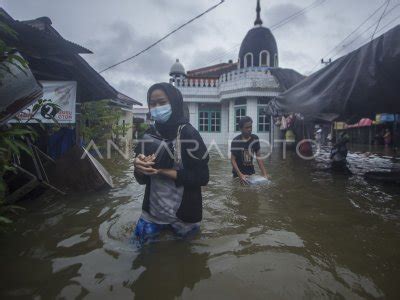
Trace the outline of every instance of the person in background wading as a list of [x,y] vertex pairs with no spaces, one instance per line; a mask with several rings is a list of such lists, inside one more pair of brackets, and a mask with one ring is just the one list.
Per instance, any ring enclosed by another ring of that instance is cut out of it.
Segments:
[[349,135],[347,133],[345,129],[340,135],[338,138],[336,143],[331,150],[331,154],[330,156],[331,162],[331,166],[332,170],[339,171],[343,171],[350,172],[347,165],[347,159],[348,151],[347,144],[349,143],[350,139]]
[[142,243],[155,238],[165,229],[170,229],[179,236],[184,237],[199,230],[199,225],[202,218],[202,197],[201,186],[207,185],[209,178],[209,171],[208,166],[209,156],[205,145],[198,131],[185,119],[183,109],[183,99],[179,90],[169,83],[158,83],[149,88],[147,99],[149,109],[152,118],[156,123],[145,132],[161,139],[172,142],[174,150],[173,167],[165,169],[155,167],[156,157],[155,153],[145,156],[142,151],[144,147],[139,143],[135,149],[134,170],[134,175],[139,184],[146,184],[141,216],[137,222],[134,234],[134,238]]
[[244,117],[239,120],[239,129],[241,130],[241,134],[237,136],[232,140],[231,147],[231,163],[233,168],[232,171],[234,178],[239,178],[240,182],[244,185],[248,184],[248,176],[255,174],[255,171],[253,163],[253,158],[255,154],[255,156],[259,167],[263,176],[268,179],[267,171],[266,170],[263,161],[260,156],[260,144],[259,139],[257,135],[252,134],[252,126],[253,122],[251,118],[247,116]]

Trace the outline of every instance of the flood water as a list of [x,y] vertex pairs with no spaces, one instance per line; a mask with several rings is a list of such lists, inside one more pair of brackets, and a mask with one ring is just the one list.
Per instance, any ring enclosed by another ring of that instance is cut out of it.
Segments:
[[289,152],[285,160],[280,152],[275,152],[265,162],[272,179],[272,185],[244,188],[231,178],[231,168],[228,160],[213,153],[210,165],[210,183],[204,190],[204,217],[200,234],[190,241],[177,240],[167,234],[158,242],[138,249],[129,242],[134,225],[140,214],[144,187],[137,184],[133,177],[132,161],[119,158],[102,162],[114,177],[115,188],[106,191],[68,195],[63,197],[46,195],[34,201],[22,203],[26,210],[20,216],[13,231],[0,237],[0,298],[51,299],[285,299],[400,299],[400,187],[376,184],[365,181],[362,174],[369,170],[386,170],[400,167],[400,162],[387,157],[353,152],[348,155],[353,175],[333,174],[324,170],[329,155],[323,151],[315,161],[302,161]]

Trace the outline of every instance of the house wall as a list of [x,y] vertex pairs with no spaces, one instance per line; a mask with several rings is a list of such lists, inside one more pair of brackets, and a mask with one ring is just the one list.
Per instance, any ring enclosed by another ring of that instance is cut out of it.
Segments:
[[199,129],[198,123],[199,113],[199,105],[206,104],[221,104],[221,132],[200,132],[204,140],[208,144],[212,142],[226,145],[240,133],[235,131],[234,121],[235,111],[234,100],[240,98],[247,98],[246,111],[246,115],[250,116],[253,120],[253,133],[258,135],[260,139],[265,140],[271,143],[274,132],[274,126],[271,125],[270,132],[258,132],[258,98],[275,97],[280,94],[280,85],[277,79],[271,73],[268,67],[258,67],[256,68],[247,68],[233,71],[222,75],[217,79],[200,79],[190,78],[182,80],[174,81],[175,87],[180,90],[184,98],[184,102],[188,104],[190,117],[190,121],[195,128]]
[[189,111],[190,121],[191,124],[197,129],[198,129],[198,103],[187,103]]
[[[221,102],[221,132],[200,132],[203,139],[206,144],[209,144],[213,142],[220,145],[229,145],[231,140],[239,134],[240,132],[235,131],[234,124],[235,114],[235,110],[234,99],[226,101]],[[253,133],[259,136],[260,139],[270,142],[271,133],[258,132],[258,125],[257,121],[258,117],[258,109],[257,98],[251,97],[247,98],[246,111],[246,115],[251,117],[253,120]],[[199,107],[200,103],[195,103],[187,103],[189,108],[190,122],[198,131],[199,129]],[[273,126],[271,126],[271,130],[273,130]],[[208,101],[203,103],[209,103]],[[263,144],[266,146],[266,143]]]

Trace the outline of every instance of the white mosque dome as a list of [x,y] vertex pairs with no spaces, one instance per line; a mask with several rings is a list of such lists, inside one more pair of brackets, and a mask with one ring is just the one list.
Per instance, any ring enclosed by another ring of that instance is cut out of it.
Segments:
[[170,76],[177,76],[182,75],[186,76],[186,73],[184,67],[179,61],[179,59],[176,59],[176,61],[172,66],[170,70]]

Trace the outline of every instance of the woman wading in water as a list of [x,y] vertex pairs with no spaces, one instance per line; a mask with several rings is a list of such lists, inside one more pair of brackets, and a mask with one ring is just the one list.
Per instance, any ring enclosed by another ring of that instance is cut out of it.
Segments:
[[156,123],[145,133],[157,140],[162,140],[165,145],[170,145],[170,155],[163,162],[159,162],[160,155],[154,152],[146,153],[146,147],[151,149],[152,143],[139,143],[135,150],[136,156],[134,160],[134,175],[139,184],[146,184],[142,208],[142,214],[137,223],[134,235],[137,240],[142,243],[159,235],[162,230],[171,229],[175,234],[184,237],[199,230],[199,224],[202,219],[202,197],[201,186],[206,186],[209,180],[208,157],[207,149],[198,131],[185,119],[183,111],[183,99],[180,91],[170,84],[166,83],[158,83],[149,88],[147,99],[151,117]]

